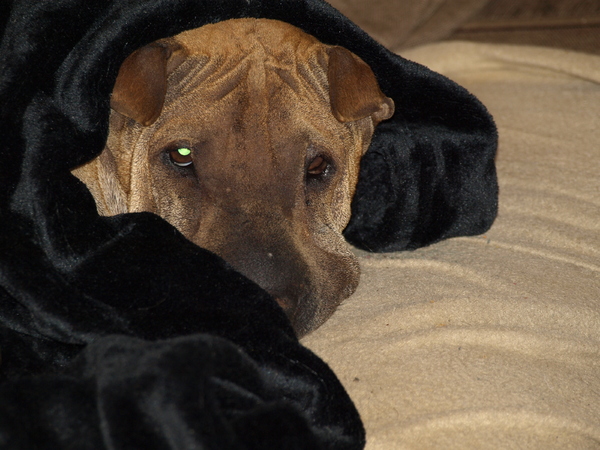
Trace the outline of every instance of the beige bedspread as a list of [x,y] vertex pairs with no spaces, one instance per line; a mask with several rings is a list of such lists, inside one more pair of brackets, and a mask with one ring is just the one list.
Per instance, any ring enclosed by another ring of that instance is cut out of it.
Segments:
[[423,63],[466,86],[488,106],[497,122],[501,139],[497,162],[501,192],[499,217],[486,236],[453,239],[415,252],[380,255],[360,254],[363,276],[358,290],[324,326],[302,341],[330,364],[346,387],[362,415],[368,434],[367,449],[446,449],[461,448],[600,449],[600,57],[552,49],[452,42],[427,46],[404,52],[403,56]]

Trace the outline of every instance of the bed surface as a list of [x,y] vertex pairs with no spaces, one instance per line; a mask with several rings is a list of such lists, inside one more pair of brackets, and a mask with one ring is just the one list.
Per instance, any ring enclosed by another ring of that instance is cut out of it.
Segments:
[[504,43],[546,46],[600,54],[600,0],[425,0],[417,2],[402,0],[330,0],[331,4],[342,11],[374,37],[389,48],[397,51],[441,40],[464,40],[481,42]]
[[332,366],[357,405],[367,428],[367,449],[416,448],[528,448],[585,449],[600,448],[600,214],[600,56],[552,48],[447,41],[401,51],[402,56],[424,64],[463,85],[480,98],[494,116],[499,129],[500,144],[497,159],[500,188],[500,211],[494,226],[483,236],[453,239],[414,252],[382,254],[359,253],[363,274],[359,289],[324,326],[302,341]]

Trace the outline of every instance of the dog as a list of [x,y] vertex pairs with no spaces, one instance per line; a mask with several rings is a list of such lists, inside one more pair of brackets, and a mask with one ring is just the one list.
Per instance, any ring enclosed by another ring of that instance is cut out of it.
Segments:
[[111,112],[106,147],[96,159],[72,171],[91,191],[101,216],[146,211],[158,214],[194,243],[219,255],[230,265],[270,293],[283,308],[300,338],[330,318],[337,306],[356,290],[360,266],[341,234],[350,219],[350,206],[358,179],[360,159],[369,146],[376,125],[394,114],[394,101],[383,94],[370,67],[346,48],[326,45],[288,23],[264,19],[235,19],[199,27],[135,50],[122,64],[111,97]]

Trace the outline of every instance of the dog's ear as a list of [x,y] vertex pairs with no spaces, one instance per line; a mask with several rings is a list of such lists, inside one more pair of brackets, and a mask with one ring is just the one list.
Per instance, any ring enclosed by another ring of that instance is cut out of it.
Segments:
[[162,110],[167,88],[167,77],[186,57],[185,51],[179,44],[172,40],[165,40],[145,46],[139,49],[126,58],[119,71],[111,97],[111,108],[143,125],[148,126],[155,122]]
[[341,122],[351,122],[371,116],[376,124],[391,117],[394,112],[394,103],[392,99],[385,96],[381,90],[374,74],[369,66],[361,59],[345,48],[333,45],[328,51],[329,59],[327,76],[328,76],[330,100],[333,114]]

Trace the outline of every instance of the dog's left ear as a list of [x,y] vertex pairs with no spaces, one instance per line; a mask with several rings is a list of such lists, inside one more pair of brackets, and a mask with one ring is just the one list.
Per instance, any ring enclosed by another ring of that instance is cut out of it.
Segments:
[[394,112],[394,103],[392,99],[385,96],[381,90],[374,74],[370,67],[361,59],[345,48],[333,45],[328,51],[329,59],[327,76],[328,76],[330,100],[333,114],[340,122],[352,122],[371,116],[376,124],[391,117]]
[[186,56],[185,50],[176,42],[167,39],[146,46],[139,49],[126,58],[119,71],[112,94],[110,104],[112,109],[127,117],[133,119],[144,126],[148,126],[155,122],[162,110],[167,88],[167,76],[182,63]]

